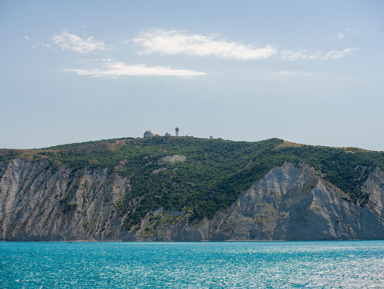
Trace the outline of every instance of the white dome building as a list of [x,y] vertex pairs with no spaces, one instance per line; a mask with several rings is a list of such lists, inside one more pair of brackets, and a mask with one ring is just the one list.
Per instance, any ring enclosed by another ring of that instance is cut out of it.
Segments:
[[150,138],[155,136],[155,133],[153,131],[149,130],[144,133],[144,138]]
[[166,131],[165,136],[172,136],[172,134],[168,132],[167,133]]

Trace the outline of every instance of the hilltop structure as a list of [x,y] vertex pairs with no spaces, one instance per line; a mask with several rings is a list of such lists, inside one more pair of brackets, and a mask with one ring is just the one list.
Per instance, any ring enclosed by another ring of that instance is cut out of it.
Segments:
[[144,133],[144,138],[150,138],[155,136],[155,133],[153,131],[149,130]]
[[[144,133],[143,137],[146,138],[150,138],[156,136],[160,136],[160,134],[155,134],[152,130],[148,130]],[[164,136],[167,137],[169,137],[173,135],[169,132],[166,132]],[[178,136],[179,136],[179,128],[176,128],[175,131],[175,135]],[[191,135],[186,135],[189,136]]]

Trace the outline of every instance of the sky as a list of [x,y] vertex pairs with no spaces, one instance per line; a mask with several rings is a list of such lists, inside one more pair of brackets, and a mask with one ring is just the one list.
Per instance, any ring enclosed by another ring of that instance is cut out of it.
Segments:
[[240,0],[182,1],[178,0],[128,1],[109,0],[55,1],[0,0],[0,148],[38,148],[77,142],[124,137],[142,137],[146,129],[162,135],[179,127],[181,134],[204,138],[212,137],[240,141],[257,141],[276,137],[298,143],[339,147],[357,147],[384,152],[384,1],[380,0],[278,0]]

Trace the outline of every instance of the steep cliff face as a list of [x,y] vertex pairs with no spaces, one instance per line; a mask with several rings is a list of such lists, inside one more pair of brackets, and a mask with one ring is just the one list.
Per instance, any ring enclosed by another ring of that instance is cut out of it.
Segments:
[[384,175],[377,167],[370,175],[362,187],[362,191],[369,195],[368,203],[367,203],[366,207],[379,216],[384,217]]
[[94,240],[105,240],[116,238],[116,236],[130,238],[129,232],[126,237],[121,229],[121,221],[119,217],[117,208],[130,189],[129,181],[109,172],[107,169],[91,171],[85,170],[74,172],[68,169],[57,168],[44,161],[32,162],[17,159],[2,165],[0,172],[0,238],[4,240]]
[[166,211],[162,207],[147,214],[138,226],[133,227],[128,231],[123,229],[124,217],[122,206],[131,206],[132,211],[139,199],[130,199],[130,181],[106,169],[74,171],[53,166],[47,161],[30,162],[19,159],[1,164],[0,169],[0,240],[150,240],[173,241],[228,240],[322,240],[345,239],[384,239],[384,174],[377,168],[371,173],[361,189],[369,197],[365,206],[359,206],[352,202],[344,192],[325,180],[313,169],[303,164],[287,163],[280,167],[275,167],[240,196],[229,208],[219,211],[211,220],[205,219],[198,224],[189,222],[193,212],[189,211]]
[[[379,208],[373,205],[373,202],[381,202],[384,194],[376,192],[371,195],[373,200],[370,207],[362,208],[351,202],[346,194],[328,182],[320,178],[313,169],[307,166],[288,163],[283,166],[274,168],[261,180],[255,184],[236,201],[227,211],[219,213],[214,219],[211,226],[212,239],[261,240],[317,240],[340,239],[371,239],[384,238],[384,221],[382,217],[374,214]],[[380,183],[376,177],[379,173],[376,169],[367,182],[376,188]]]

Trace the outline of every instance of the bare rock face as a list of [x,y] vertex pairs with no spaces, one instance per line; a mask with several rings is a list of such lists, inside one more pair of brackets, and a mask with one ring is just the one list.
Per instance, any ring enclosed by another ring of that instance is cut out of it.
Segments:
[[379,216],[384,217],[384,174],[377,167],[370,175],[362,187],[362,191],[370,195],[366,207]]
[[[241,240],[327,240],[350,239],[384,239],[384,175],[378,168],[372,172],[361,189],[368,197],[365,206],[359,206],[351,201],[347,194],[325,180],[313,169],[303,164],[287,163],[280,167],[275,167],[246,191],[228,208],[218,212],[211,220],[205,219],[196,224],[189,221],[193,211],[165,211],[162,207],[147,214],[136,229],[130,232],[123,229],[124,218],[122,209],[130,198],[131,187],[128,179],[120,176],[107,169],[73,171],[73,170],[56,167],[46,161],[31,162],[17,159],[0,165],[0,240],[30,241],[35,240],[122,240],[165,241]],[[168,161],[183,161],[182,156],[172,156]]]
[[[75,172],[68,170],[55,168],[44,161],[32,162],[17,159],[10,162],[0,170],[0,239],[7,240],[102,240],[113,239],[124,234],[121,229],[121,221],[118,217],[118,212],[116,208],[130,188],[128,180],[111,173],[107,170],[89,171],[84,170]],[[126,238],[131,238],[128,233]]]
[[[227,210],[218,214],[212,221],[210,225],[211,239],[226,240],[232,239],[237,240],[322,240],[345,239],[375,239],[384,238],[384,220],[369,210],[358,206],[350,201],[347,195],[333,185],[317,176],[314,170],[305,165],[297,165],[288,163],[283,166],[272,169],[265,177],[255,184],[246,192]],[[375,171],[372,178],[379,172]]]
[[186,156],[182,155],[174,155],[170,156],[166,156],[159,160],[160,163],[174,164],[178,162],[184,162],[186,160]]

